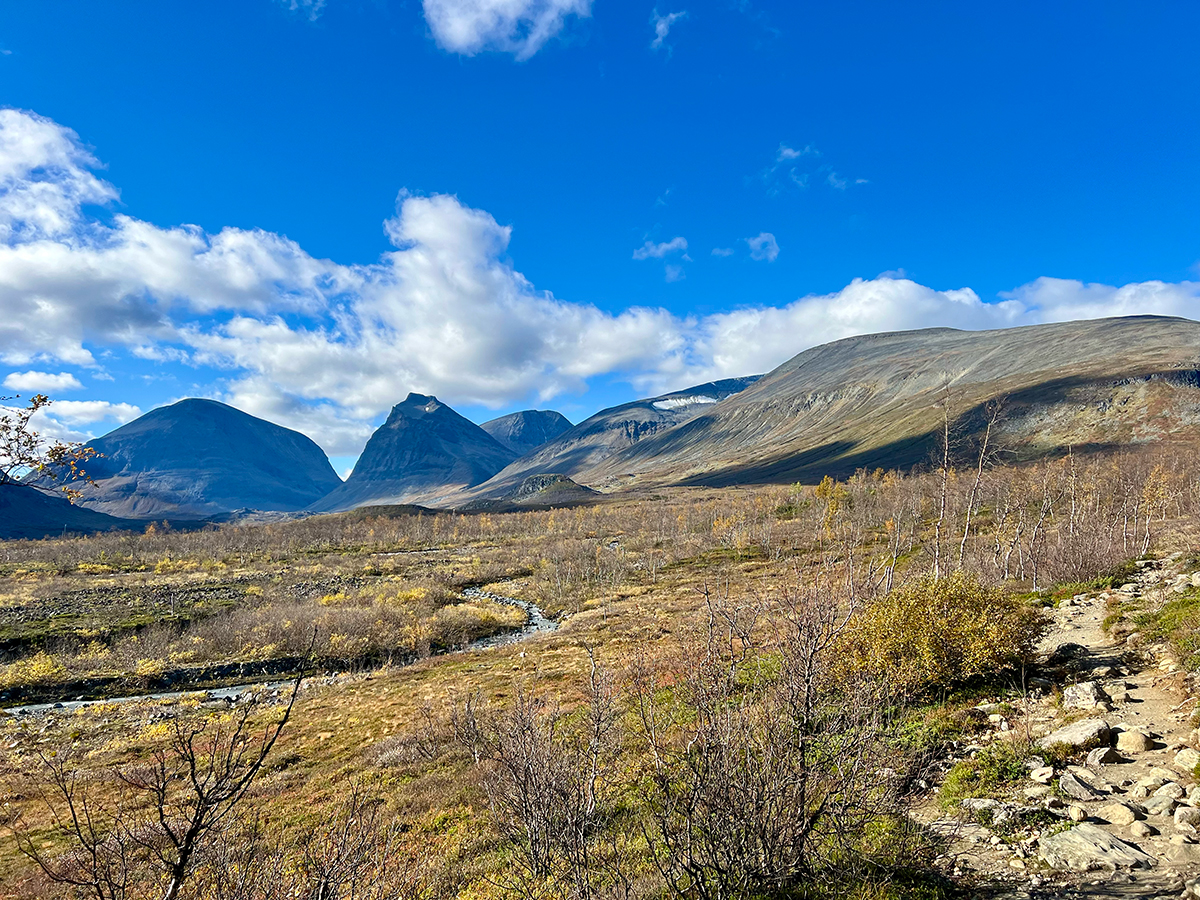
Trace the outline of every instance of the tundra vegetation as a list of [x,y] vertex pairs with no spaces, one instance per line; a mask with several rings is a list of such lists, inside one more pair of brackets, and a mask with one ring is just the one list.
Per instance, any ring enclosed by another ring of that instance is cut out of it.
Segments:
[[[1040,609],[1087,586],[1121,580],[1131,558],[1193,538],[1200,509],[1200,473],[1194,455],[1165,446],[1006,465],[986,444],[942,454],[928,473],[866,472],[812,486],[663,490],[572,509],[472,515],[373,511],[269,523],[0,544],[0,686],[10,707],[24,701],[203,687],[228,679],[309,677],[215,704],[202,693],[1,719],[0,895],[16,897],[167,898],[559,898],[940,897],[948,888],[935,874],[939,843],[907,814],[938,745],[970,730],[972,697],[1022,687],[1045,621]],[[1195,598],[1136,612],[1197,667]],[[500,597],[536,604],[561,627],[525,641],[455,653],[476,639],[519,628],[526,614]],[[1002,754],[979,761],[970,778],[1004,780],[1015,762]]]

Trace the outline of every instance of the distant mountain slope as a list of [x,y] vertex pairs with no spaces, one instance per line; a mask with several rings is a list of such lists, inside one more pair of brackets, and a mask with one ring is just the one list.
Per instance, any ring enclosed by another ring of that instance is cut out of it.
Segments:
[[[506,498],[530,475],[555,474],[576,478],[576,474],[593,472],[607,459],[654,435],[685,422],[724,399],[745,389],[756,381],[759,375],[701,384],[687,389],[602,410],[531,453],[517,460],[471,494],[475,497]],[[589,486],[600,487],[596,481],[590,481]]]
[[393,408],[387,420],[370,438],[352,473],[345,483],[309,508],[314,512],[342,511],[365,505],[409,504],[434,500],[483,482],[513,460],[517,455],[479,427],[433,397],[411,393],[404,401]]
[[518,457],[526,454],[557,437],[572,427],[570,421],[559,412],[547,410],[525,410],[506,415],[483,423],[480,427],[500,443],[516,453]]
[[582,483],[721,484],[817,480],[825,474],[846,475],[861,467],[908,467],[928,460],[940,418],[938,400],[946,393],[959,430],[978,428],[982,406],[993,398],[1007,397],[999,438],[1027,457],[1074,447],[1129,444],[1165,438],[1200,436],[1200,323],[1184,319],[1147,316],[1094,320],[980,332],[932,329],[848,338],[802,352],[746,389],[678,427],[656,433],[620,453],[574,471]]
[[99,512],[130,518],[201,518],[243,508],[286,511],[300,510],[341,484],[323,451],[304,435],[212,400],[186,399],[169,406],[158,408],[88,444],[104,456],[85,466],[97,485],[83,488],[82,505]]
[[128,528],[143,529],[146,523],[121,519],[71,504],[61,495],[55,496],[27,486],[11,484],[0,488],[0,539],[37,539],[60,536],[64,533],[84,534]]

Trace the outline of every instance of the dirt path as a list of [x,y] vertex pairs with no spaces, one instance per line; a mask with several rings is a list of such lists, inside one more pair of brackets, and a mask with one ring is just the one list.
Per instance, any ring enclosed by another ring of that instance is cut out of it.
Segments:
[[[930,824],[954,836],[955,873],[979,885],[979,897],[1200,898],[1200,793],[1194,770],[1200,738],[1195,722],[1197,686],[1189,683],[1165,646],[1143,646],[1140,635],[1127,633],[1133,626],[1118,627],[1115,641],[1102,628],[1111,600],[1138,600],[1145,608],[1161,603],[1193,583],[1174,556],[1145,565],[1137,577],[1119,590],[1080,595],[1052,610],[1054,625],[1044,643],[1052,683],[1030,681],[1037,686],[1010,716],[990,715],[995,729],[980,740],[981,745],[1021,734],[1047,747],[1062,742],[1098,747],[1088,754],[1087,765],[1052,765],[1053,749],[1025,762],[1030,777],[992,807],[989,799],[982,804],[997,821],[993,828],[943,819]],[[1048,811],[1062,821],[1047,827]],[[1040,819],[1039,823],[1026,828],[1012,824]]]

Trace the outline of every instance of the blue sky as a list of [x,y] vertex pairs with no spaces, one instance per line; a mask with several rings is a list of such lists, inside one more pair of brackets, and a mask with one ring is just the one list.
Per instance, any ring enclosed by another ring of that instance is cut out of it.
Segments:
[[235,0],[195,4],[66,2],[5,4],[0,16],[0,231],[0,359],[7,391],[45,389],[60,401],[47,427],[75,436],[103,433],[139,411],[192,394],[211,396],[309,433],[345,468],[390,405],[412,390],[434,393],[478,421],[524,406],[559,408],[576,421],[604,405],[721,376],[764,371],[815,343],[858,332],[942,324],[973,328],[1139,311],[1200,316],[1200,63],[1194,49],[1200,14],[1196,3],[798,3],[589,0],[326,0]]

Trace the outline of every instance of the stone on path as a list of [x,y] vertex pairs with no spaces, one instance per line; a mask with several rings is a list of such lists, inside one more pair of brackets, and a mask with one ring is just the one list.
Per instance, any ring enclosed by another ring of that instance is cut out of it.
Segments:
[[1175,755],[1172,765],[1178,770],[1190,773],[1195,772],[1200,764],[1200,751],[1189,748],[1184,748]]
[[1120,733],[1117,738],[1117,749],[1122,752],[1133,753],[1143,752],[1152,749],[1153,741],[1146,735],[1139,731],[1128,730]]
[[1158,834],[1157,829],[1145,822],[1140,820],[1132,823],[1129,828],[1131,834],[1135,837],[1143,838]]
[[1059,744],[1067,745],[1073,749],[1087,748],[1108,743],[1110,732],[1110,725],[1102,719],[1083,719],[1063,727],[1039,739],[1038,746],[1047,749]]
[[1200,832],[1200,809],[1192,807],[1180,807],[1175,810],[1174,817],[1174,823],[1177,830],[1189,834],[1195,834]]
[[1122,758],[1118,752],[1110,747],[1097,747],[1089,752],[1086,761],[1086,765],[1090,768],[1096,768],[1103,765],[1114,764],[1122,762]]
[[1067,709],[1093,709],[1101,704],[1109,701],[1111,697],[1094,681],[1088,681],[1067,686],[1063,691],[1062,706]]
[[1088,785],[1072,773],[1066,773],[1059,780],[1059,787],[1063,794],[1076,800],[1089,801],[1099,799],[1100,795]]
[[1142,805],[1147,815],[1154,816],[1168,816],[1172,814],[1177,804],[1174,799],[1166,796],[1153,796],[1146,800]]
[[1128,804],[1120,802],[1112,802],[1096,810],[1096,815],[1103,820],[1115,825],[1128,826],[1135,822],[1143,816],[1136,808]]
[[1086,824],[1081,824],[1066,831],[1043,838],[1039,847],[1039,855],[1052,868],[1083,872],[1102,869],[1135,868],[1148,868],[1153,866],[1156,860],[1133,845],[1109,834],[1097,826]]

